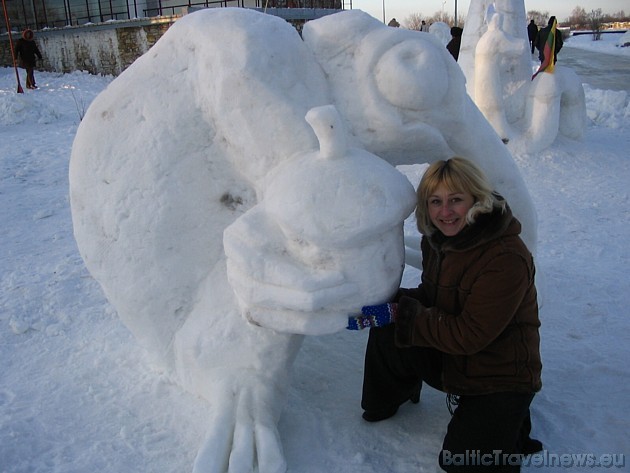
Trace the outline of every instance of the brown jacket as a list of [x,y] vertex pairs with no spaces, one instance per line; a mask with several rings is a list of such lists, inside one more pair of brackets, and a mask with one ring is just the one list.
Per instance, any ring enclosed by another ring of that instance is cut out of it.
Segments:
[[34,68],[36,65],[36,58],[42,59],[42,55],[37,45],[34,40],[28,40],[21,38],[16,42],[15,51],[18,61],[18,65],[22,68]]
[[534,283],[535,269],[532,256],[520,238],[521,225],[508,208],[505,213],[496,212],[480,216],[475,223],[453,237],[445,238],[439,231],[430,238],[424,237],[421,245],[423,257],[422,283],[418,289],[403,289],[400,294],[396,327],[396,343],[400,346],[433,347],[444,353],[442,379],[444,390],[449,393],[474,395],[508,391],[523,392],[535,392],[541,389],[541,368],[538,308],[536,288]]

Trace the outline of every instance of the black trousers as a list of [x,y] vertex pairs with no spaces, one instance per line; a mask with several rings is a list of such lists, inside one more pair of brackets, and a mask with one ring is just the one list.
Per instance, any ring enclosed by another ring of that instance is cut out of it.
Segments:
[[32,67],[27,67],[25,68],[26,72],[26,84],[27,88],[33,88],[36,86],[35,81],[34,72],[34,68]]
[[[520,472],[519,460],[523,445],[528,440],[531,429],[529,407],[533,398],[533,393],[505,392],[474,396],[459,396],[457,406],[449,423],[438,460],[441,468],[448,472]],[[379,328],[371,328],[366,351],[363,390],[361,405],[364,410],[378,410],[405,402],[420,384],[425,383],[439,390],[443,390],[441,379],[443,353],[435,349],[419,347],[397,348],[394,342],[394,325]]]

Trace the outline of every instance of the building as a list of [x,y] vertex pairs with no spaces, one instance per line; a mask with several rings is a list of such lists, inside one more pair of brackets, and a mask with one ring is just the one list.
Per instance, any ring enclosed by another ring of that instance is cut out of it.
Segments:
[[[114,20],[126,20],[167,16],[180,16],[193,8],[232,7],[271,9],[324,9],[343,10],[353,6],[344,4],[345,0],[207,0],[200,2],[176,0],[6,0],[6,7],[11,26],[13,31],[21,31],[26,28],[38,30],[107,22]],[[0,33],[6,33],[6,25],[1,25]]]

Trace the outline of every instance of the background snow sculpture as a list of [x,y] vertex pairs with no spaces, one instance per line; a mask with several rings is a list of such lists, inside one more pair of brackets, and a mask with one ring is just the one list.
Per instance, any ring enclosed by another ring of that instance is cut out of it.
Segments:
[[514,150],[522,149],[528,152],[536,152],[552,144],[558,134],[573,139],[581,139],[586,125],[586,110],[584,92],[581,82],[572,69],[557,64],[553,74],[540,74],[532,81],[532,60],[526,29],[527,20],[523,0],[472,0],[468,12],[458,61],[466,77],[468,93],[502,139]]
[[[488,30],[493,16],[498,13],[502,16],[494,29],[499,31],[503,34],[497,41],[495,52],[500,55],[502,49],[506,47],[512,50],[517,46],[500,44],[504,41],[514,42],[526,42],[525,51],[528,51],[528,39],[526,31],[526,14],[523,0],[472,0],[468,12],[462,37],[462,42],[458,62],[466,77],[468,94],[475,99],[475,69],[478,64],[476,60],[477,44]],[[531,79],[531,56],[529,53],[506,58],[498,57],[502,62],[502,74],[503,87],[511,89],[511,94],[506,94],[507,90],[500,91],[509,99],[512,94],[520,97],[509,101],[508,107],[513,106],[518,109],[514,111],[517,115],[524,105],[517,104],[524,101],[525,93],[522,89],[527,86],[527,81]]]
[[[70,194],[75,236],[86,265],[131,331],[179,384],[208,400],[208,429],[194,465],[195,472],[283,472],[286,466],[276,425],[285,401],[289,371],[304,335],[341,330],[346,312],[385,299],[398,285],[402,263],[401,233],[397,228],[414,204],[410,187],[390,165],[420,163],[461,155],[477,162],[507,198],[526,229],[525,241],[534,251],[536,239],[536,216],[527,190],[509,152],[467,95],[462,71],[435,37],[387,27],[361,11],[346,12],[307,23],[303,40],[285,20],[246,9],[220,9],[196,12],[177,21],[153,48],[118,77],[90,106],[76,134],[70,166]],[[356,215],[331,196],[335,182],[344,187],[340,197],[366,200],[365,214]],[[309,169],[309,178],[299,186],[285,177]],[[336,167],[336,182],[328,178]]]
[[448,44],[452,37],[450,31],[450,26],[443,22],[433,22],[429,27],[429,33],[435,35],[445,47]]
[[504,15],[497,13],[493,13],[488,20],[487,30],[478,41],[475,51],[475,60],[474,95],[476,104],[502,139],[506,141],[513,139],[513,133],[510,124],[522,117],[526,99],[524,95],[528,87],[527,76],[531,68],[523,59],[526,55],[524,49],[528,46],[522,39],[507,35],[504,30],[503,25]]

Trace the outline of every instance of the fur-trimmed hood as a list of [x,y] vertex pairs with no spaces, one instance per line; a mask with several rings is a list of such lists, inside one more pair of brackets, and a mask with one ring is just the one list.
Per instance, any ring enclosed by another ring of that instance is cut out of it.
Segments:
[[521,233],[521,224],[513,215],[511,210],[507,204],[505,210],[497,209],[490,213],[478,215],[474,223],[467,226],[455,236],[449,237],[444,236],[440,231],[436,231],[428,240],[432,248],[439,252],[453,251],[458,252],[463,252],[477,247],[501,236],[518,235]]

